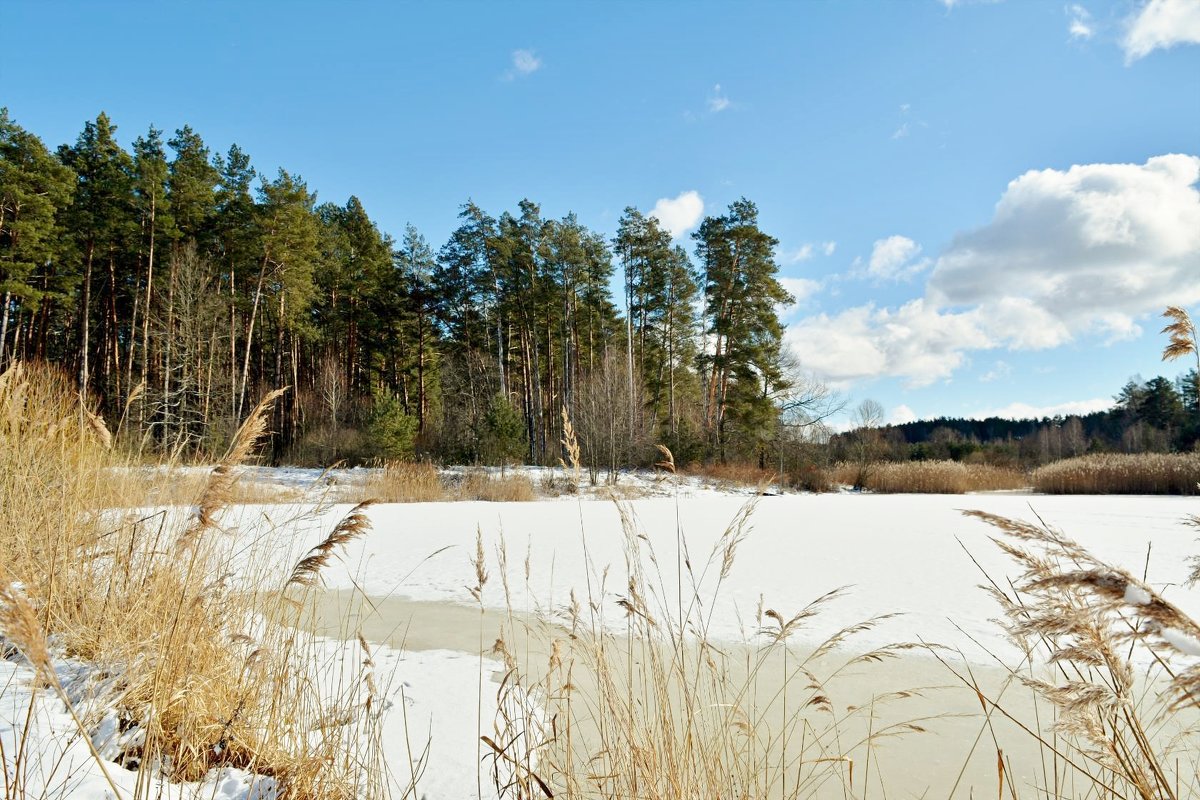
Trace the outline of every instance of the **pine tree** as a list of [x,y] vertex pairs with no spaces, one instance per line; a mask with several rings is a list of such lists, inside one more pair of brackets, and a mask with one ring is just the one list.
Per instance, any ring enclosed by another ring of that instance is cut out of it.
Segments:
[[[168,163],[160,131],[151,126],[147,134],[135,141],[133,148],[133,176],[134,204],[139,224],[138,260],[144,264],[144,277],[141,281],[141,289],[134,301],[130,328],[133,335],[129,337],[127,365],[129,370],[127,384],[132,385],[134,357],[134,344],[140,340],[141,348],[140,382],[144,388],[149,378],[150,355],[150,334],[153,306],[156,259],[163,245],[178,237],[167,196]],[[139,311],[141,315],[141,331],[138,337]]]
[[403,363],[393,356],[392,362],[404,375],[405,397],[410,396],[407,387],[411,378],[415,389],[411,403],[406,403],[406,412],[416,415],[418,436],[426,432],[434,403],[439,395],[438,360],[435,343],[434,312],[436,297],[433,291],[433,276],[437,268],[437,261],[426,240],[414,226],[407,225],[403,239],[393,256],[394,267],[389,280],[383,285],[379,314],[380,318],[389,322],[388,345],[393,348],[401,344],[404,355]]
[[[106,389],[111,374],[117,339],[116,323],[117,261],[126,254],[126,246],[137,230],[133,201],[132,158],[115,141],[116,126],[102,112],[94,122],[87,122],[74,147],[60,147],[59,158],[74,171],[77,179],[72,203],[64,217],[81,261],[82,285],[79,301],[79,321],[78,370],[80,390],[85,392],[93,389],[92,364],[100,364],[99,389]],[[101,285],[101,320],[105,323],[98,353],[95,349],[96,341],[91,335],[94,308],[92,300],[94,279],[97,263],[106,269],[108,280]]]
[[[259,342],[260,378],[272,388],[298,384],[298,330],[307,317],[314,293],[313,274],[320,257],[320,222],[314,211],[315,197],[302,180],[281,169],[274,181],[263,181],[256,211],[259,247],[258,268],[245,334],[241,373],[237,394],[237,418],[246,407],[257,323],[264,307],[274,328],[273,367],[267,375],[265,340]],[[289,440],[294,431],[296,406],[293,392],[286,403],[277,406],[283,442]],[[285,370],[285,353],[292,369]]]
[[498,392],[507,394],[505,375],[499,278],[495,265],[496,222],[471,201],[459,208],[460,224],[440,251],[432,282],[438,301],[435,314],[445,348],[443,389],[446,403],[444,434],[451,451],[464,460],[472,460],[478,456],[480,422],[492,395]]
[[709,349],[698,360],[705,375],[705,421],[712,445],[720,458],[725,459],[728,442],[734,438],[763,461],[765,441],[772,435],[777,412],[771,398],[787,381],[779,364],[783,328],[775,308],[794,301],[777,279],[778,267],[773,257],[778,241],[759,229],[756,206],[744,198],[734,202],[724,216],[706,218],[693,236],[697,244],[696,253],[704,275],[705,323]]
[[37,287],[37,277],[58,254],[59,240],[57,213],[69,203],[74,185],[74,176],[47,149],[39,138],[23,129],[10,119],[6,108],[0,108],[0,291],[3,295],[3,309],[0,313],[0,366],[6,362],[9,351],[8,334],[12,317],[24,311],[32,313],[45,293]]
[[694,306],[698,290],[693,268],[685,250],[672,246],[670,236],[653,217],[645,217],[635,208],[627,208],[620,222],[615,244],[624,265],[627,312],[628,358],[645,386],[647,403],[662,436],[674,447],[680,446],[680,412],[685,400],[699,399],[688,366],[694,362],[696,326]]

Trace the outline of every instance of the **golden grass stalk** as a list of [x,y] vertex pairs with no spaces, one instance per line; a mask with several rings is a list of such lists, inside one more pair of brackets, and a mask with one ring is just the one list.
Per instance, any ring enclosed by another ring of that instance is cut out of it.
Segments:
[[237,477],[236,468],[245,462],[266,433],[270,411],[276,400],[287,391],[287,387],[271,391],[259,402],[239,428],[226,453],[210,473],[208,482],[201,496],[195,518],[180,540],[180,546],[186,547],[194,543],[196,538],[215,524],[214,513],[229,504]]
[[[1060,532],[1047,527],[973,510],[967,514],[996,527],[1004,536],[996,542],[1022,572],[1010,592],[993,582],[989,589],[1004,610],[1008,635],[1034,663],[1039,660],[1051,671],[1043,677],[1030,671],[1016,677],[1055,708],[1057,718],[1050,731],[1027,729],[1053,757],[1068,761],[1074,774],[1102,796],[1138,797],[1144,800],[1193,796],[1200,788],[1195,779],[1200,763],[1193,740],[1196,715],[1200,710],[1200,625],[1145,581],[1121,567],[1103,561]],[[1181,729],[1182,738],[1172,738],[1175,728]]]
[[1160,332],[1169,336],[1169,341],[1164,350],[1162,356],[1163,361],[1172,360],[1191,354],[1197,356],[1200,368],[1200,353],[1197,346],[1197,331],[1187,311],[1181,307],[1169,305],[1161,315],[1170,321]]
[[[871,764],[872,750],[889,737],[923,731],[920,719],[885,720],[889,703],[915,694],[848,704],[829,679],[851,666],[867,667],[895,654],[883,647],[868,657],[840,655],[846,642],[875,624],[874,619],[839,630],[810,649],[791,641],[799,629],[812,624],[840,592],[829,592],[795,615],[766,610],[764,630],[742,646],[713,643],[707,633],[721,586],[735,567],[739,545],[749,536],[756,496],[732,520],[705,562],[695,563],[681,552],[683,598],[676,594],[673,576],[663,576],[659,558],[628,505],[617,503],[625,541],[625,575],[619,595],[609,586],[608,568],[589,578],[588,596],[580,602],[574,592],[558,618],[549,612],[534,624],[510,618],[493,651],[503,654],[507,671],[497,692],[501,715],[494,734],[482,739],[492,752],[495,785],[502,797],[523,800],[550,797],[602,800],[700,798],[778,798],[788,800],[817,796],[859,796],[857,764]],[[540,714],[528,711],[527,698],[539,699]],[[513,642],[525,641],[526,650],[514,649]]]
[[411,462],[401,461],[386,462],[365,481],[364,490],[369,496],[386,503],[436,502],[445,500],[448,496],[448,489],[441,477],[436,466],[426,461]]
[[344,547],[354,540],[370,532],[371,524],[365,510],[376,502],[372,500],[366,500],[356,505],[319,544],[315,546],[297,563],[285,584],[285,588],[296,586],[314,587],[320,579],[320,572],[326,567],[338,548]]

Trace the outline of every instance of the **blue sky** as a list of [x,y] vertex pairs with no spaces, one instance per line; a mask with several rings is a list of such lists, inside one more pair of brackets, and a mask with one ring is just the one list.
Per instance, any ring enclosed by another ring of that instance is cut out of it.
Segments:
[[631,3],[52,3],[9,0],[0,50],[0,104],[52,146],[74,139],[85,120],[107,110],[126,144],[152,124],[170,130],[189,123],[218,151],[237,141],[268,174],[280,166],[301,174],[323,199],[339,202],[356,193],[384,229],[397,235],[412,221],[437,247],[468,197],[495,214],[529,196],[551,217],[575,211],[585,224],[610,234],[625,205],[654,210],[685,240],[701,213],[717,213],[741,195],[758,203],[763,227],[779,239],[782,270],[801,302],[787,311],[788,340],[806,364],[855,400],[874,397],[896,418],[1092,408],[1109,398],[1130,375],[1178,374],[1179,365],[1159,365],[1158,311],[1166,302],[1200,303],[1200,0],[1085,2],[959,2]]

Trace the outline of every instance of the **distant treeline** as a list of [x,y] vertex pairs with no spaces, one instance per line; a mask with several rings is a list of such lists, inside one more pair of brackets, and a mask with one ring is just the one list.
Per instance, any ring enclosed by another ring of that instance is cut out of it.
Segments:
[[792,301],[777,279],[776,239],[759,229],[756,205],[744,199],[699,224],[690,251],[675,244],[655,218],[628,207],[611,239],[587,228],[572,214],[549,220],[531,200],[495,217],[469,200],[459,208],[459,227],[436,249],[411,225],[397,239],[378,229],[359,200],[319,204],[316,193],[294,172],[260,173],[237,145],[214,155],[198,133],[185,125],[169,137],[152,127],[125,149],[115,139],[116,127],[104,113],[86,124],[75,142],[51,150],[0,109],[0,360],[44,360],[69,371],[131,447],[199,456],[220,453],[256,400],[274,387],[291,387],[275,410],[270,451],[276,459],[308,462],[425,456],[448,461],[558,463],[566,418],[571,420],[589,466],[609,468],[653,462],[655,442],[668,443],[679,460],[783,460],[781,448],[820,416],[825,393],[803,380],[783,349],[777,308]]
[[[1193,450],[1200,436],[1200,405],[1197,401],[1197,374],[1194,369],[1174,380],[1158,377],[1144,381],[1139,377],[1131,378],[1116,396],[1112,409],[1081,415],[1016,420],[994,417],[975,419],[943,417],[881,427],[876,436],[879,456],[894,460],[920,460],[949,459],[1028,467],[1059,459],[1097,452],[1143,453]],[[835,449],[846,450],[863,435],[859,432],[834,438]]]

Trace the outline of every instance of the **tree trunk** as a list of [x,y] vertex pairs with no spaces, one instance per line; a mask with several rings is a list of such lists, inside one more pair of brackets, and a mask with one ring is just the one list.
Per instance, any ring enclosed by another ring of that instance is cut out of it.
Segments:
[[88,242],[85,267],[85,274],[82,301],[81,338],[81,351],[80,392],[86,396],[90,383],[89,359],[90,339],[90,309],[92,270],[95,246],[94,240]]

